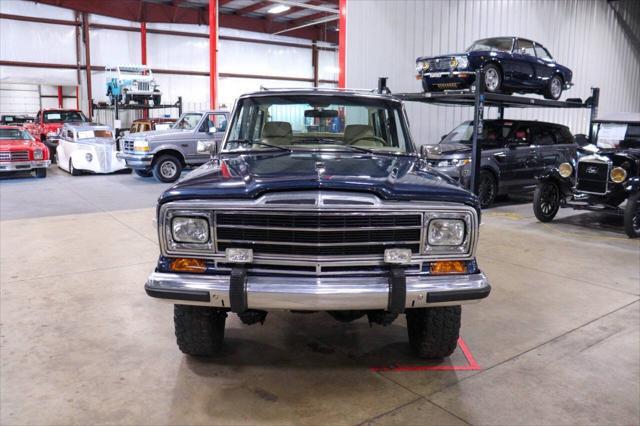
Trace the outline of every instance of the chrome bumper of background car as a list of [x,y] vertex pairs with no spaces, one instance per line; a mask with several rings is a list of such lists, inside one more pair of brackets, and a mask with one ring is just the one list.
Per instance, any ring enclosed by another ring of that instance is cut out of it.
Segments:
[[475,74],[471,71],[446,71],[442,72],[423,72],[422,75],[424,77],[438,78],[442,77],[459,76],[471,76]]
[[116,158],[125,160],[127,166],[131,168],[149,168],[151,165],[153,159],[153,155],[145,154],[133,154],[127,153],[119,152],[116,154]]
[[[343,277],[298,277],[276,276],[248,276],[246,283],[246,303],[248,309],[272,310],[307,310],[311,311],[338,310],[364,310],[387,309],[390,303],[390,278],[381,276]],[[153,272],[144,287],[148,295],[171,303],[209,306],[221,308],[229,308],[231,304],[230,298],[231,278],[227,275],[209,276],[205,275],[165,273]],[[489,295],[491,287],[485,275],[481,273],[467,275],[419,276],[406,276],[406,289],[405,308],[412,308],[473,303]]]
[[49,160],[33,160],[35,161],[14,162],[0,163],[0,171],[14,171],[29,170],[37,168],[48,168],[52,162]]

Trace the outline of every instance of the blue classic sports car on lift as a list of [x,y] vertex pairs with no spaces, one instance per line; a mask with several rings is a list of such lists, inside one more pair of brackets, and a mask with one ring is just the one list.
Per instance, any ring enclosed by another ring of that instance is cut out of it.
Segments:
[[485,70],[485,90],[489,92],[510,94],[515,92],[543,94],[546,99],[559,99],[563,91],[572,87],[572,71],[556,62],[546,48],[537,42],[517,37],[496,37],[476,41],[463,53],[442,55],[431,57],[419,57],[416,61],[417,79],[421,79],[424,92],[473,88],[475,81],[475,71],[481,68]]

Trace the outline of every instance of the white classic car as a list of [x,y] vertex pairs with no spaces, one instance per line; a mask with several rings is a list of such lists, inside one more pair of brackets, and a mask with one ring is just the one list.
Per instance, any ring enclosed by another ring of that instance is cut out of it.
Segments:
[[117,149],[113,131],[111,127],[94,123],[65,123],[59,134],[59,144],[57,150],[58,166],[75,176],[84,171],[96,173],[111,173],[127,168],[125,161],[116,157]]

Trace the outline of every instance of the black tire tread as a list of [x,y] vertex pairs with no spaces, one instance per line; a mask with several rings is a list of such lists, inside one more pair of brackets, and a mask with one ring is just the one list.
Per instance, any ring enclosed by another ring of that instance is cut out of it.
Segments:
[[479,176],[480,183],[483,178],[487,178],[491,180],[493,187],[493,195],[486,203],[481,205],[481,208],[488,208],[494,203],[497,196],[498,190],[498,183],[493,173],[487,170],[481,170]]
[[183,305],[174,305],[174,317],[175,333],[178,347],[183,353],[194,356],[212,356],[218,354],[221,350],[223,345],[225,324],[227,315],[225,311],[207,307]]
[[545,215],[542,210],[540,206],[543,185],[550,184],[556,185],[555,183],[549,182],[542,182],[536,186],[534,193],[533,200],[533,208],[534,214],[539,221],[544,223],[551,222],[557,213],[559,209],[559,207],[555,209],[554,213],[550,215]]
[[35,176],[38,178],[46,178],[47,173],[47,169],[45,168],[39,168],[35,169]]
[[406,310],[407,328],[410,345],[418,357],[430,359],[438,359],[451,355],[457,347],[461,322],[461,306],[454,306],[427,308],[411,309]]
[[632,221],[636,212],[634,207],[637,206],[638,200],[640,197],[640,192],[637,192],[629,197],[627,200],[627,204],[624,211],[624,228],[625,232],[629,238],[639,238],[640,234],[639,234],[634,230]]

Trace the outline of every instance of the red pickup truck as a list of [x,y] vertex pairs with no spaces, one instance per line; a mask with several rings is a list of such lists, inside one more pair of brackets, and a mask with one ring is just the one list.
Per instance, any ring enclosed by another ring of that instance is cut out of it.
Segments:
[[55,156],[58,143],[57,135],[60,128],[67,122],[86,122],[90,121],[80,110],[58,109],[43,109],[38,112],[33,123],[25,123],[23,126],[34,138],[39,140],[45,144],[49,149],[51,161],[55,163]]
[[0,125],[0,175],[13,172],[34,170],[37,177],[42,178],[46,177],[46,173],[50,163],[49,151],[46,146],[39,141],[35,139],[27,132],[19,126],[6,126]]

